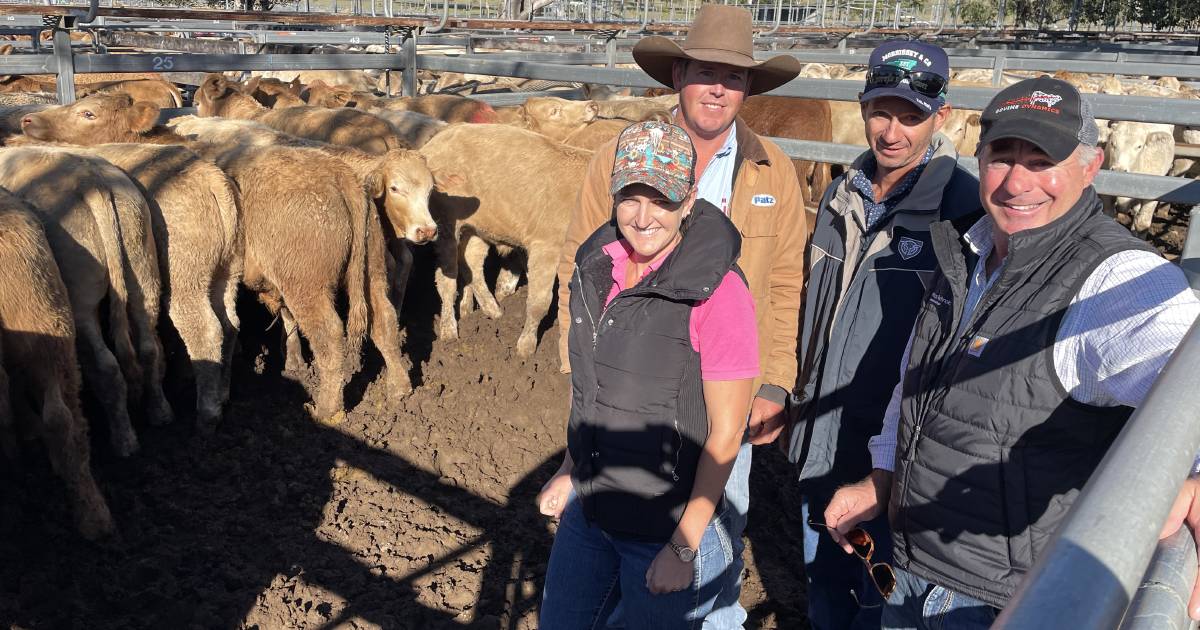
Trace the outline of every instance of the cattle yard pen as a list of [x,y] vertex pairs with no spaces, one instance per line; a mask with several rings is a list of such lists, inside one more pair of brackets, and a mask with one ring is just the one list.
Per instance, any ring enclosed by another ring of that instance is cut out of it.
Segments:
[[[0,24],[33,37],[33,53],[0,57],[1,74],[56,74],[61,102],[74,100],[73,77],[76,72],[133,72],[196,73],[238,70],[376,69],[401,72],[403,95],[417,94],[416,69],[643,88],[659,86],[641,71],[614,67],[628,62],[632,31],[673,32],[678,27],[660,24],[560,24],[461,19],[372,18],[291,13],[245,13],[132,10],[54,6],[0,5]],[[1076,503],[1072,513],[998,624],[1001,628],[1191,628],[1184,609],[1196,568],[1196,546],[1184,532],[1158,545],[1157,534],[1174,497],[1200,449],[1200,404],[1194,378],[1200,370],[1200,334],[1195,325]],[[965,46],[948,48],[952,67],[991,70],[994,86],[999,86],[1005,72],[1070,70],[1074,72],[1161,76],[1200,80],[1200,59],[1195,46],[1108,44],[1095,51],[1027,50]],[[1200,101],[1088,94],[1098,118],[1200,127]],[[1192,206],[1191,219],[1200,218],[1200,181],[1104,171],[1096,179],[1097,192]],[[868,52],[849,45],[851,32],[815,32],[828,46],[823,50],[791,50],[800,35],[785,39],[777,29],[763,37],[763,46],[793,55],[803,62],[865,64]],[[797,79],[770,94],[813,99],[855,101],[862,86],[853,81]],[[798,140],[775,139],[791,158],[850,164],[864,147]],[[399,45],[399,53],[317,55],[307,54],[253,54],[253,48],[278,44]],[[100,40],[75,51],[65,25],[101,29],[110,45],[154,44],[170,52],[106,54]],[[1200,231],[1189,231],[1180,262],[1196,289],[1200,289]],[[954,87],[951,94],[955,107],[979,110],[998,90]],[[67,17],[55,23],[51,52],[45,53],[36,42],[42,14]],[[229,34],[239,39],[225,42],[154,35],[155,31]],[[249,27],[267,25],[343,26],[356,31],[264,30]],[[516,104],[539,92],[475,96],[496,104]],[[527,50],[481,53],[480,48],[504,48],[507,43]],[[978,44],[979,33],[957,33],[957,38]],[[579,90],[543,93],[581,99]],[[975,159],[960,157],[963,166],[975,172]],[[155,13],[183,21],[155,22]],[[539,30],[514,34],[515,28]],[[419,51],[419,45],[441,49]]]

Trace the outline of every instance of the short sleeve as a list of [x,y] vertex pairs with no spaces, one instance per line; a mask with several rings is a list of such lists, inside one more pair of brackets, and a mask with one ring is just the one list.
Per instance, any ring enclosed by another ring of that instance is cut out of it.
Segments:
[[757,325],[753,299],[744,281],[731,270],[723,279],[710,298],[700,303],[692,310],[689,327],[692,346],[700,355],[702,380],[711,381],[737,380],[756,377],[760,374]]

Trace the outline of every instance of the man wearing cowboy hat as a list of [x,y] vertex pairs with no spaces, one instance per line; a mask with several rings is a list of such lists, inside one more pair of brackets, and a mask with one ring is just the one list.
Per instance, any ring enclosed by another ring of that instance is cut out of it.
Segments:
[[[650,77],[680,92],[674,122],[689,134],[697,153],[696,167],[698,195],[728,215],[743,237],[739,263],[754,297],[762,374],[754,385],[755,394],[746,431],[751,444],[773,442],[782,425],[784,403],[797,378],[797,338],[804,274],[804,252],[807,236],[806,215],[794,167],[784,152],[736,119],[744,97],[773,90],[799,75],[800,63],[786,54],[760,62],[753,58],[751,15],[742,8],[707,4],[700,9],[682,46],[660,36],[645,37],[633,49],[634,60]],[[615,158],[615,139],[595,151],[567,232],[559,266],[560,350],[564,370],[570,371],[565,347],[570,320],[566,308],[576,251],[584,239],[613,216],[613,202],[608,185]],[[740,628],[746,616],[739,604],[742,540],[749,500],[750,444],[741,447],[725,490],[727,508],[723,517],[733,546],[733,562],[716,605],[704,624],[706,628]]]

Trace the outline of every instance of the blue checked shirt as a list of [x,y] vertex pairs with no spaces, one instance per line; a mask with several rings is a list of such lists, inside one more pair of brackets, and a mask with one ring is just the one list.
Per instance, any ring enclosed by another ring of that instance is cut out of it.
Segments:
[[919,164],[905,176],[903,180],[880,202],[875,201],[872,180],[876,170],[877,163],[873,155],[867,157],[860,170],[856,173],[851,182],[852,187],[862,196],[867,230],[871,229],[909,193],[915,185],[924,169],[934,154],[932,143],[927,149]]

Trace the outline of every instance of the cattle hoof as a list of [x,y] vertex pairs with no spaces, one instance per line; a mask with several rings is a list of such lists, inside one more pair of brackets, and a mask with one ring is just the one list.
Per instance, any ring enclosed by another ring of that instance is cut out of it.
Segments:
[[496,303],[489,304],[481,303],[480,306],[483,313],[492,320],[500,319],[503,315],[503,311]]
[[116,530],[111,514],[106,506],[102,506],[92,509],[85,513],[81,513],[77,521],[77,529],[82,537],[90,541],[96,541],[114,535]]
[[319,423],[328,426],[336,426],[345,422],[347,417],[345,411],[341,410],[331,415],[323,418],[317,418]]
[[450,321],[444,322],[439,326],[439,332],[438,339],[445,341],[452,341],[458,339],[458,329],[456,321]]
[[522,335],[518,339],[516,348],[518,356],[525,358],[532,356],[536,350],[537,344],[536,335]]

